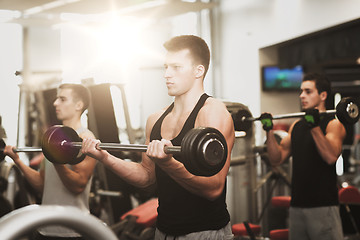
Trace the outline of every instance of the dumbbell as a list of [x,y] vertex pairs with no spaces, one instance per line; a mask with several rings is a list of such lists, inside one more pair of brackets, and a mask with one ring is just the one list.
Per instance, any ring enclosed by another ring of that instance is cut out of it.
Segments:
[[[357,103],[354,98],[350,97],[346,97],[341,99],[341,101],[337,104],[336,109],[330,110],[325,111],[320,113],[320,115],[336,115],[340,122],[341,122],[345,125],[355,124],[359,119],[359,107]],[[251,116],[249,112],[245,110],[240,110],[232,116],[234,121],[235,131],[243,131],[247,132],[252,126],[252,122],[260,120],[260,117],[255,118]],[[291,113],[276,115],[273,116],[273,119],[281,119],[301,117],[305,115],[305,112],[298,112],[296,113]]]
[[[179,156],[188,171],[195,175],[202,176],[211,176],[219,172],[225,164],[228,155],[226,141],[221,132],[214,128],[204,127],[192,128],[185,136],[182,141],[180,146],[165,147],[164,151],[168,154],[173,154]],[[63,164],[76,164],[82,161],[86,156],[80,152],[82,145],[82,140],[78,135],[75,130],[69,127],[60,125],[55,125],[48,129],[43,136],[42,141],[42,149],[43,153],[48,160],[54,163]],[[133,151],[146,152],[147,145],[128,144],[108,143],[101,143],[97,146],[102,150],[123,151]]]

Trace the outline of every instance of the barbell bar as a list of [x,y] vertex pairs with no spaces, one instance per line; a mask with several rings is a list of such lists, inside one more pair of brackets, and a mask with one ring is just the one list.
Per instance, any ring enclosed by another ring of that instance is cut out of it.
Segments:
[[[341,122],[345,125],[355,124],[359,119],[359,107],[357,103],[354,98],[350,97],[346,97],[341,99],[339,103],[337,104],[336,109],[328,110],[319,114],[322,115],[336,115],[340,122]],[[252,126],[251,122],[255,121],[260,120],[260,117],[253,118],[249,112],[244,110],[240,110],[232,116],[234,121],[235,131],[243,131],[247,132]],[[272,116],[274,120],[279,119],[294,118],[301,117],[305,116],[305,112],[299,112],[295,113],[291,113],[275,115]]]
[[[225,164],[228,155],[226,141],[221,132],[214,128],[208,128],[201,127],[191,129],[184,137],[180,146],[168,146],[164,148],[165,153],[177,155],[182,161],[187,170],[195,175],[202,176],[211,176],[219,172]],[[81,152],[82,140],[72,128],[60,125],[56,125],[49,128],[42,137],[42,150],[45,156],[49,161],[60,164],[76,164],[82,161],[86,157]],[[133,151],[146,152],[148,145],[105,143],[101,143],[97,146],[101,149],[112,151]]]
[[[296,112],[298,113],[294,113],[280,114],[272,116],[273,121],[274,120],[281,119],[293,118],[305,116],[305,112]],[[260,117],[255,117],[257,118],[251,117],[244,117],[243,116],[242,121],[256,121],[260,120]],[[328,110],[324,112],[321,112],[321,114],[336,114],[336,110]]]
[[[42,148],[38,147],[15,147],[17,148],[13,148],[13,150],[15,153],[22,152],[42,152]],[[4,149],[6,145],[3,139],[0,139],[0,161],[4,160],[5,157],[4,153]]]

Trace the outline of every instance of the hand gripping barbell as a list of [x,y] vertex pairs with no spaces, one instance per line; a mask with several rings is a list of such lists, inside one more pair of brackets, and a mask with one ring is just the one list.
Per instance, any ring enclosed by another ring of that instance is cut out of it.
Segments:
[[[17,153],[18,152],[42,152],[42,149],[38,147],[23,147],[19,148],[13,148],[13,151]],[[5,141],[2,139],[0,139],[0,162],[4,160],[5,156],[4,153],[4,149],[6,145]]]
[[[178,155],[182,161],[187,170],[195,175],[202,176],[211,176],[219,172],[225,164],[228,155],[226,141],[221,132],[214,128],[205,128],[201,127],[192,129],[186,134],[181,143],[181,146],[173,146],[164,148],[165,153],[170,154]],[[45,156],[50,162],[61,164],[76,164],[82,161],[85,157],[85,155],[81,153],[82,140],[73,128],[57,125],[49,128],[43,136],[42,143],[42,149]],[[148,145],[108,143],[101,143],[97,146],[102,150],[123,151],[133,151],[146,152]]]
[[[341,99],[341,101],[337,104],[336,109],[330,110],[325,111],[320,113],[320,115],[336,115],[340,122],[341,122],[345,125],[354,124],[359,120],[359,107],[357,102],[351,97],[346,97]],[[232,116],[234,121],[235,131],[243,131],[247,132],[252,126],[252,122],[255,121],[260,120],[260,117],[255,118],[251,116],[249,112],[245,110],[240,110]],[[278,119],[293,118],[305,116],[305,112],[299,112],[297,113],[292,113],[276,115],[273,116],[273,119]]]

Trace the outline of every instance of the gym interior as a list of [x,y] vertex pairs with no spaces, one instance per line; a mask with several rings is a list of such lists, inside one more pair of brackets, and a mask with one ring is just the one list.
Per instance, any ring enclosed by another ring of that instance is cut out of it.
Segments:
[[[256,118],[266,111],[276,115],[302,112],[299,98],[302,75],[309,72],[325,73],[331,84],[331,93],[326,102],[326,109],[335,109],[343,98],[351,99],[356,116],[352,120],[346,106],[341,112],[350,123],[344,124],[346,131],[341,154],[335,164],[339,191],[351,187],[352,193],[339,200],[342,228],[345,239],[360,239],[360,126],[357,107],[360,101],[360,2],[356,0],[341,1],[333,0],[241,0],[143,0],[139,1],[61,0],[5,0],[0,2],[0,80],[1,86],[0,103],[0,137],[3,144],[20,147],[40,147],[45,128],[62,123],[57,120],[53,102],[56,98],[57,88],[61,83],[80,83],[87,86],[91,93],[91,105],[80,120],[102,143],[145,144],[145,121],[150,114],[171,104],[173,100],[167,93],[164,77],[163,43],[173,36],[190,34],[201,37],[208,43],[211,54],[210,67],[204,82],[205,92],[223,101],[234,120],[235,135],[226,187],[226,202],[235,239],[288,239],[290,197],[291,193],[292,157],[279,166],[271,166],[266,153],[266,134],[259,120],[245,122],[243,117]],[[9,157],[2,156],[0,166],[1,205],[0,236],[4,239],[31,239],[31,232],[46,224],[61,224],[74,228],[89,239],[154,239],[156,219],[157,198],[155,189],[140,189],[129,184],[101,164],[97,164],[92,180],[89,202],[91,215],[85,216],[73,209],[41,206],[41,196],[35,192]],[[287,136],[291,123],[300,116],[274,118],[274,133],[279,142]],[[114,151],[113,154],[127,161],[141,162],[141,154],[135,151]],[[18,153],[27,165],[37,153],[25,150]],[[287,84],[277,84],[273,78],[274,74],[286,79]]]

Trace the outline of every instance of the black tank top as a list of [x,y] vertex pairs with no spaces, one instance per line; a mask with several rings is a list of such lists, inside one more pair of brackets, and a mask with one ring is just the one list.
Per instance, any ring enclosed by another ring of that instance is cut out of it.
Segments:
[[[158,209],[157,228],[163,232],[170,235],[177,236],[183,235],[194,232],[209,230],[217,230],[224,227],[230,221],[230,217],[227,209],[225,200],[226,192],[226,184],[220,197],[213,201],[210,201],[197,195],[191,193],[182,187],[165,172],[156,165],[156,175],[158,191],[159,205]],[[188,131],[194,127],[196,118],[199,111],[209,96],[204,93],[200,98],[198,102],[186,121],[178,136],[171,140],[173,146],[180,146],[183,138]],[[169,107],[157,121],[153,128],[150,136],[150,140],[161,139],[161,126],[164,118],[173,108],[173,102]],[[176,160],[182,162],[181,156],[176,156]]]
[[[293,160],[292,188],[291,189],[292,195],[291,202],[291,206],[308,208],[313,207],[330,206],[338,204],[338,196],[337,181],[336,168],[335,164],[329,165],[324,161],[318,152],[314,141],[305,120],[301,120],[294,126],[291,137],[291,145]],[[328,123],[335,117],[331,116],[323,116],[320,122],[320,127],[324,134]]]

